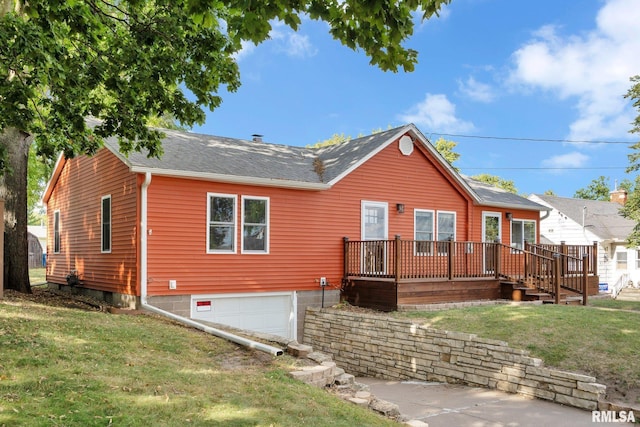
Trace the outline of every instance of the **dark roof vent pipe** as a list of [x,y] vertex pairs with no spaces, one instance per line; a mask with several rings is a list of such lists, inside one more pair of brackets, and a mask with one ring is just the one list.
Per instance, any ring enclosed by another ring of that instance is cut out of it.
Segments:
[[263,135],[259,134],[253,134],[252,136],[252,140],[255,142],[263,142]]

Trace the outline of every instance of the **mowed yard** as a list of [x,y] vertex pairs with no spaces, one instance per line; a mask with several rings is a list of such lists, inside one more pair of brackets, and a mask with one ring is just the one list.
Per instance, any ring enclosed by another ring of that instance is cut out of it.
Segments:
[[[302,362],[286,355],[277,357],[247,349],[153,315],[110,315],[78,300],[56,298],[36,288],[36,293],[28,298],[8,291],[0,302],[0,345],[3,350],[0,362],[0,425],[61,426],[148,426],[218,425],[233,426],[309,426],[398,425],[372,412],[341,400],[330,393],[295,381],[287,375]],[[590,307],[542,305],[497,305],[432,312],[390,313],[432,327],[471,333],[508,342],[512,347],[527,349],[533,356],[542,358],[546,365],[596,376],[599,382],[607,384],[610,398],[636,404],[640,403],[640,303],[593,299]]]
[[26,296],[7,290],[0,307],[0,426],[215,426],[389,426],[397,424],[371,411],[343,400],[324,390],[306,385],[290,378],[288,373],[300,366],[300,361],[287,355],[277,357],[245,348],[154,315],[114,315],[98,309],[87,299],[70,299],[36,288],[33,296]]

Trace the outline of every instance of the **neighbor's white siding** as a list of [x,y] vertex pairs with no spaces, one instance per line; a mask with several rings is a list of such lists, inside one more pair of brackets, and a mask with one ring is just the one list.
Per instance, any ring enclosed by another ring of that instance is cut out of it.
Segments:
[[[600,283],[606,283],[611,287],[626,274],[636,285],[640,280],[640,271],[637,267],[636,256],[636,248],[628,249],[623,242],[615,243],[603,242],[601,238],[590,231],[589,226],[585,227],[580,223],[569,218],[535,195],[531,195],[529,199],[552,209],[547,216],[545,212],[541,212],[540,234],[555,244],[559,244],[564,241],[568,245],[589,245],[598,242],[598,271]],[[617,269],[617,252],[627,252],[627,269]]]

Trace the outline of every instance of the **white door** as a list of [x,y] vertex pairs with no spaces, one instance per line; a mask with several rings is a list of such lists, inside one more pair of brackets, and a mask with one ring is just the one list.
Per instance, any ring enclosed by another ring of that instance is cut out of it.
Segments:
[[[493,243],[500,240],[501,232],[501,214],[494,212],[483,212],[483,225],[482,223],[483,231],[483,243]],[[492,246],[488,245],[484,245],[485,254],[484,255],[484,266],[485,272],[495,272],[496,261],[495,256],[495,252]]]
[[386,241],[388,238],[388,204],[384,202],[380,202],[362,201],[361,208],[362,221],[361,228],[361,237],[363,242],[363,251],[362,255],[363,265],[363,272],[373,274],[385,274],[387,265],[386,260]]

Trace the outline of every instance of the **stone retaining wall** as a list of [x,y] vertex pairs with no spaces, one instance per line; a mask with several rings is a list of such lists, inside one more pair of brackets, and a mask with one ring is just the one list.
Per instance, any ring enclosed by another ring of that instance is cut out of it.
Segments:
[[307,308],[303,341],[319,351],[332,355],[334,361],[348,372],[355,375],[391,379],[411,379],[455,383],[486,387],[543,399],[589,410],[596,410],[600,399],[604,397],[606,386],[597,383],[594,377],[544,367],[542,360],[530,357],[527,351],[510,348],[506,342],[481,338],[472,334],[436,330],[418,325],[408,320],[401,320],[379,315],[330,309]]

